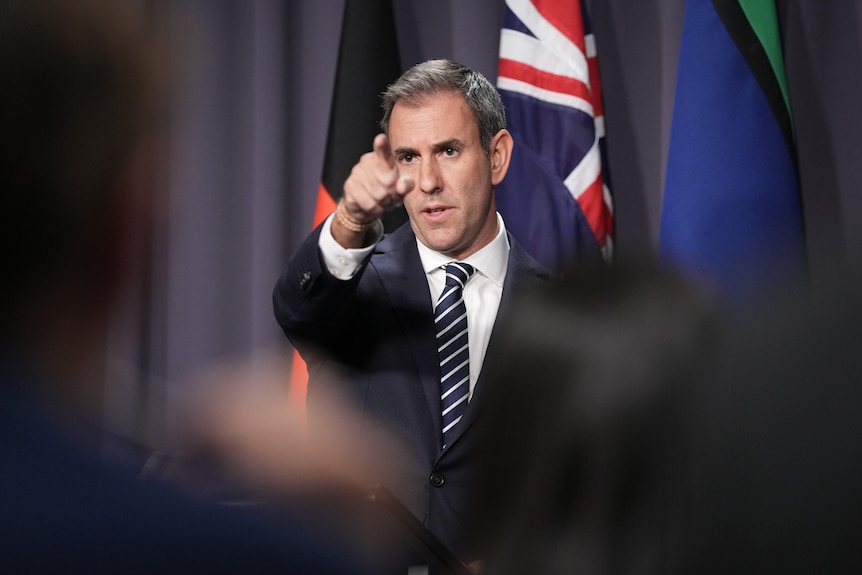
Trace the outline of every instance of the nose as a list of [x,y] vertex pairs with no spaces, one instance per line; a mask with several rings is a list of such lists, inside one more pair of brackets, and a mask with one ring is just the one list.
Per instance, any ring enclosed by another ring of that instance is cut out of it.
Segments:
[[429,194],[437,192],[441,189],[441,180],[439,166],[436,158],[433,156],[422,161],[419,170],[419,178],[418,185],[420,190]]

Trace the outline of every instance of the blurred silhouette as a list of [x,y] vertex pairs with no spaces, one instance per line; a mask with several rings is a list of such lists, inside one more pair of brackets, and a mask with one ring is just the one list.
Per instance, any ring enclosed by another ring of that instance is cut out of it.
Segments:
[[[489,378],[496,390],[483,423],[489,446],[486,452],[483,503],[496,517],[497,530],[488,533],[489,559],[483,571],[492,574],[663,573],[669,525],[676,518],[677,460],[680,450],[672,416],[694,369],[709,356],[718,327],[711,303],[700,291],[664,268],[618,263],[610,267],[579,267],[522,303],[504,329],[504,350],[490,366]],[[517,465],[512,465],[511,453],[519,453]]]
[[[168,478],[198,493],[223,502],[249,504],[274,512],[285,506],[292,510],[302,509],[318,518],[360,555],[372,574],[403,574],[408,566],[435,565],[448,560],[458,565],[454,557],[440,555],[425,527],[376,483],[377,476],[401,465],[408,453],[387,427],[358,412],[340,392],[337,382],[318,393],[314,417],[306,420],[291,399],[289,386],[290,356],[278,349],[249,358],[218,362],[203,368],[184,383],[180,409],[182,423],[176,436],[176,454],[165,469]],[[351,439],[361,429],[372,452],[355,449]],[[449,573],[431,568],[431,573]]]
[[196,500],[162,483],[138,481],[138,469],[107,462],[99,455],[102,386],[109,319],[131,273],[145,262],[145,249],[164,214],[165,202],[151,182],[166,92],[160,77],[163,53],[140,26],[140,3],[106,0],[0,0],[0,172],[4,181],[0,227],[3,268],[0,303],[0,572],[106,572],[110,573],[243,572],[357,573],[362,571],[336,534],[303,510],[267,515],[245,508],[230,508]]
[[[496,508],[498,529],[488,534],[489,558],[481,572],[496,575],[531,573],[629,573],[682,574],[860,572],[862,556],[857,540],[862,530],[862,462],[857,445],[862,433],[862,306],[859,279],[838,278],[830,295],[816,301],[806,292],[787,293],[751,316],[720,315],[704,291],[667,270],[649,265],[618,265],[607,268],[575,271],[525,303],[506,326],[505,352],[488,373],[498,390],[484,423],[491,445],[485,461],[483,504],[508,500],[506,507]],[[507,453],[528,453],[521,465],[511,467]]]
[[686,519],[680,540],[680,573],[723,574],[862,573],[862,549],[857,542],[862,531],[862,396],[862,278],[857,272],[850,275],[833,275],[824,292],[813,296],[802,293],[787,294],[753,316],[730,325],[716,367],[704,373],[704,383],[696,387],[682,416],[689,443]]

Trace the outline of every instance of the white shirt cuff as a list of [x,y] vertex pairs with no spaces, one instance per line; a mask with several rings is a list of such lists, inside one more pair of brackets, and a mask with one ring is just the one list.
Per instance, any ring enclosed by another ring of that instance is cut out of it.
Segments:
[[324,221],[319,238],[318,245],[328,271],[335,277],[345,281],[351,279],[359,268],[370,255],[376,245],[383,236],[383,226],[381,221],[377,221],[374,229],[376,236],[372,244],[363,248],[344,248],[334,238],[331,232],[331,223],[335,213],[333,213]]

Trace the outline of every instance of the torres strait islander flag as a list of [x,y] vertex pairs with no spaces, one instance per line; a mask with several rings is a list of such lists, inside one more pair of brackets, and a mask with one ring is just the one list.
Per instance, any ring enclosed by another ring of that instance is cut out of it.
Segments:
[[[379,122],[382,115],[381,96],[389,84],[395,81],[401,73],[401,68],[394,16],[391,0],[347,0],[345,4],[333,97],[331,106],[325,155],[312,229],[317,227],[334,209],[343,192],[343,185],[353,166],[365,152],[371,151],[374,137],[380,132]],[[307,385],[307,367],[297,352],[293,355],[290,398],[297,404],[305,405]],[[402,208],[387,215],[383,223],[388,232],[407,220],[406,213]]]
[[515,142],[512,160],[507,176],[497,187],[497,204],[509,230],[530,254],[552,270],[561,271],[568,265],[585,259],[612,258],[613,209],[604,160],[604,119],[595,45],[585,9],[580,0],[506,0],[506,11],[501,35],[497,86],[506,108],[508,127]]
[[685,13],[660,230],[659,251],[661,258],[710,283],[729,304],[745,303],[762,292],[761,288],[806,280],[806,262],[801,203],[797,179],[795,142],[775,4],[770,0],[688,0]]

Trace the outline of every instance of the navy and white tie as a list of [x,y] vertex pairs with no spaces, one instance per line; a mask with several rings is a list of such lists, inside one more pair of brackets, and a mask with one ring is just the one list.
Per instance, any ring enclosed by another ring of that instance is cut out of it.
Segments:
[[446,284],[437,302],[435,312],[438,352],[440,361],[442,421],[442,446],[446,447],[453,435],[453,431],[465,411],[469,396],[469,358],[466,308],[463,297],[464,286],[475,270],[468,264],[460,262],[452,262],[445,266]]

